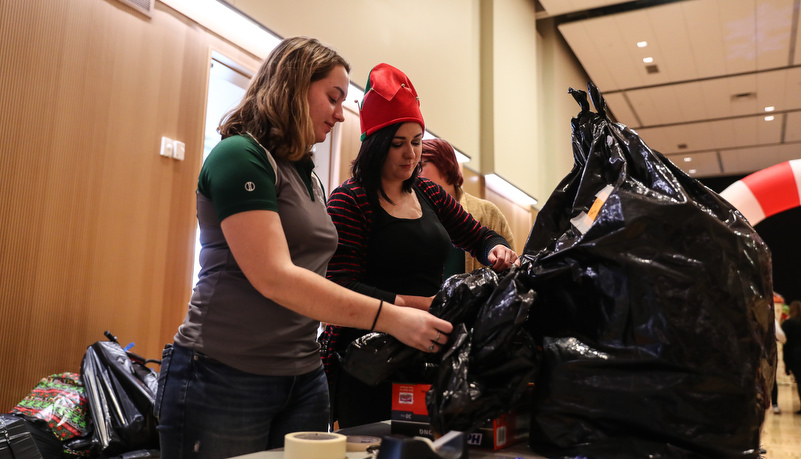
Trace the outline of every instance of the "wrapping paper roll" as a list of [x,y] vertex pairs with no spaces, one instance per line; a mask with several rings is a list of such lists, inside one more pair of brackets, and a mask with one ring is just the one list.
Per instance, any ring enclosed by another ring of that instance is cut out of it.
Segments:
[[284,455],[285,459],[344,459],[346,456],[346,443],[347,437],[337,433],[315,432],[296,432],[285,435]]

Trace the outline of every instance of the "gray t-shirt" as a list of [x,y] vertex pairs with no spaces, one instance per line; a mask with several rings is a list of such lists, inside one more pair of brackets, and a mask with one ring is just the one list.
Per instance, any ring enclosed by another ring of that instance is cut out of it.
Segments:
[[203,352],[210,357],[239,370],[262,375],[287,376],[304,374],[320,367],[321,361],[316,339],[319,322],[296,313],[264,297],[250,284],[235,261],[222,233],[220,222],[234,213],[252,210],[275,211],[279,213],[293,263],[324,276],[327,265],[337,246],[337,231],[326,211],[325,193],[313,170],[312,160],[293,162],[273,158],[250,136],[233,136],[223,140],[212,150],[203,166],[198,180],[197,207],[201,246],[199,279],[190,300],[187,314],[175,337],[176,344]]

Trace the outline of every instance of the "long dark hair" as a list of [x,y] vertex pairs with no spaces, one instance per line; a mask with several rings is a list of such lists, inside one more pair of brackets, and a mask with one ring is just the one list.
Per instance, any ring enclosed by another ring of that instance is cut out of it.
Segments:
[[[353,162],[351,170],[354,181],[365,189],[368,199],[374,203],[378,202],[379,196],[391,204],[392,202],[384,191],[381,178],[383,167],[387,157],[394,137],[397,131],[403,123],[396,123],[380,129],[369,136],[362,141],[358,155]],[[421,165],[418,163],[409,179],[405,180],[402,185],[402,191],[411,192],[414,184],[421,171]]]

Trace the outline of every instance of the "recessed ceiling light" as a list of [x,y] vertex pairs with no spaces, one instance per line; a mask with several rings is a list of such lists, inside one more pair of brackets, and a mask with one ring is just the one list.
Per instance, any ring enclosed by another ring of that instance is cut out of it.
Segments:
[[654,61],[653,57],[645,57],[647,58],[643,58],[643,62],[646,63],[652,63]]
[[689,174],[693,174],[697,173],[697,170],[695,169],[689,169]]
[[771,112],[775,110],[775,107],[773,106],[768,106],[764,108],[765,113],[766,112]]
[[647,41],[639,41],[641,42],[637,42],[637,47],[642,48],[646,47],[648,45]]
[[769,116],[765,116],[764,119],[766,121],[773,121],[775,117],[771,115]]
[[683,158],[684,162],[691,162],[692,160],[692,158],[690,157],[685,157]]

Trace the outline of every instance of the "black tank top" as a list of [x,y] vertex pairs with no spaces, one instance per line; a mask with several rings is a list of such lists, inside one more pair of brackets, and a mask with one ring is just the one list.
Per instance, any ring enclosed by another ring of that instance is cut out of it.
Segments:
[[437,293],[442,285],[444,264],[452,245],[449,235],[439,220],[427,198],[414,188],[422,209],[422,217],[415,219],[405,219],[393,217],[379,205],[375,206],[374,220],[369,241],[367,245],[367,262],[365,284],[398,294],[431,296]]

